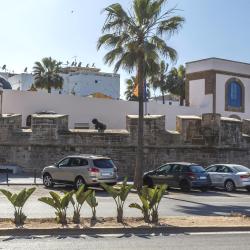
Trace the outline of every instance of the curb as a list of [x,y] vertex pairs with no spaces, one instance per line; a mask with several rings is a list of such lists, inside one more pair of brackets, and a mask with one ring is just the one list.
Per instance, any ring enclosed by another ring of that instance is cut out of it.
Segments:
[[76,228],[62,228],[30,229],[24,228],[20,229],[16,228],[12,229],[0,229],[0,236],[20,236],[43,235],[48,235],[52,236],[65,235],[69,236],[72,235],[82,235],[115,234],[138,234],[136,235],[145,234],[178,234],[190,233],[221,232],[234,232],[241,231],[243,232],[250,231],[250,226],[244,227],[164,227],[142,228],[82,228],[84,229]]

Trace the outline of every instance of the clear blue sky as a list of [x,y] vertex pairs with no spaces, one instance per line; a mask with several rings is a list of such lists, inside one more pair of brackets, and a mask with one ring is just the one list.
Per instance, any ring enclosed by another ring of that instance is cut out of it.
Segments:
[[[112,72],[113,68],[103,64],[103,60],[104,50],[97,52],[96,47],[96,42],[101,33],[101,29],[105,16],[100,12],[104,7],[115,2],[119,2],[126,8],[130,7],[131,0],[21,0],[0,0],[0,21],[1,25],[0,40],[0,67],[5,63],[8,69],[20,72],[27,66],[30,72],[34,62],[46,56],[51,56],[57,60],[66,61],[73,61],[73,57],[77,56],[78,60],[82,61],[84,65],[95,62],[96,66],[100,67],[103,71]],[[186,21],[182,30],[174,37],[169,41],[169,45],[175,48],[178,52],[179,57],[177,65],[182,64],[188,61],[209,57],[220,57],[222,58],[250,62],[250,0],[170,0],[167,6],[172,7],[177,4],[178,8],[182,10],[177,13],[183,15]],[[124,88],[124,80],[128,75],[121,71],[121,93],[123,96]]]

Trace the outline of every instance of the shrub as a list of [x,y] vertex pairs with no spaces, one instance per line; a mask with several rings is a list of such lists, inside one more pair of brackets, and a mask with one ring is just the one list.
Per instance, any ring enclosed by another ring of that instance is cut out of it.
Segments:
[[98,203],[96,199],[95,192],[94,190],[90,190],[91,192],[89,196],[88,196],[86,200],[92,211],[92,216],[91,220],[94,221],[96,220],[96,208],[98,205]]
[[12,193],[6,190],[2,189],[0,189],[0,190],[7,198],[10,201],[13,206],[15,211],[14,214],[14,222],[17,226],[22,225],[23,225],[27,217],[25,215],[22,211],[23,208],[25,204],[28,199],[36,189],[35,186],[34,188],[26,189],[26,188],[21,191],[18,193]]
[[133,185],[127,185],[127,179],[125,178],[122,184],[119,188],[113,187],[108,185],[104,183],[101,183],[101,186],[111,195],[114,200],[116,204],[117,210],[117,221],[118,223],[122,223],[123,221],[123,212],[124,204],[131,189],[132,189]]
[[77,224],[81,223],[80,222],[80,212],[82,207],[84,203],[88,197],[92,192],[92,190],[84,191],[85,190],[85,186],[83,185],[82,184],[79,188],[74,194],[75,200],[72,195],[70,202],[71,201],[72,204],[74,209],[73,222]]
[[47,204],[55,209],[56,219],[57,223],[61,223],[63,225],[67,224],[67,219],[66,214],[67,216],[67,210],[70,200],[72,200],[72,196],[74,192],[74,191],[69,192],[65,192],[63,196],[61,196],[58,194],[52,191],[50,193],[51,197],[42,197],[38,199],[38,200]]
[[129,207],[138,209],[142,211],[144,217],[144,221],[148,223],[149,221],[150,223],[150,215],[151,217],[151,222],[154,223],[158,223],[158,219],[159,215],[158,216],[159,205],[162,198],[168,186],[164,185],[160,185],[162,186],[157,186],[154,188],[149,188],[145,186],[138,192],[138,195],[142,203],[142,205],[135,203],[130,204]]

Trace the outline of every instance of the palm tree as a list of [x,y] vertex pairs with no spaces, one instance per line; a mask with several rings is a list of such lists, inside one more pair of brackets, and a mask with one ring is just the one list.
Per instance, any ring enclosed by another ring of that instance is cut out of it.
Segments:
[[126,86],[127,84],[125,94],[127,100],[130,101],[138,101],[138,97],[134,95],[135,84],[135,80],[136,78],[134,77],[129,78],[131,79],[126,79]]
[[185,67],[182,65],[181,65],[177,68],[172,68],[167,77],[167,82],[166,87],[167,91],[175,95],[181,96],[180,97],[180,105],[183,106],[185,97]]
[[147,77],[158,69],[159,65],[160,57],[168,58],[173,61],[176,60],[177,52],[172,48],[168,46],[164,38],[171,37],[182,25],[184,19],[179,16],[171,16],[176,9],[163,10],[163,7],[167,0],[133,0],[131,11],[126,12],[118,2],[103,9],[106,14],[106,19],[102,29],[103,35],[99,38],[97,46],[99,50],[103,45],[111,50],[104,57],[105,63],[110,65],[115,63],[114,70],[116,73],[121,67],[129,73],[136,69],[136,76],[138,80],[139,90],[139,108],[138,131],[138,138],[137,155],[134,180],[136,187],[140,188],[142,184],[143,156],[143,93],[144,83]]
[[165,103],[165,97],[164,97],[167,90],[167,78],[168,64],[164,64],[166,63],[162,60],[159,66],[159,71],[158,71],[150,77],[150,82],[153,87],[153,89],[155,89],[159,88],[161,92],[162,96],[162,101],[164,105]]
[[62,62],[58,62],[50,57],[44,57],[41,62],[35,62],[35,64],[33,68],[34,77],[35,79],[34,83],[36,88],[45,89],[47,89],[49,94],[50,93],[52,88],[57,89],[61,89],[63,85],[63,78],[59,75],[61,67]]

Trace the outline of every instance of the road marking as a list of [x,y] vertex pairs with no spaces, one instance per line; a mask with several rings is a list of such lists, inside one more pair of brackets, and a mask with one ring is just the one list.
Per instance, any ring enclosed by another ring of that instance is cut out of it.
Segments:
[[66,238],[76,237],[84,239],[90,238],[94,236],[105,238],[114,238],[123,237],[127,235],[134,236],[134,237],[141,236],[139,237],[148,236],[152,237],[171,236],[181,236],[179,235],[186,236],[191,236],[212,235],[235,235],[246,234],[250,234],[250,231],[229,231],[227,232],[203,232],[177,233],[173,233],[167,234],[169,233],[164,233],[154,234],[156,233],[148,234],[142,234],[144,233],[136,234],[96,234],[84,235],[86,234],[78,235],[67,235],[69,236],[63,235],[54,236],[48,235],[42,235],[22,236],[0,236],[0,242],[5,241],[11,239],[15,240],[22,239],[34,239],[32,240],[40,239],[57,238],[55,239]]

